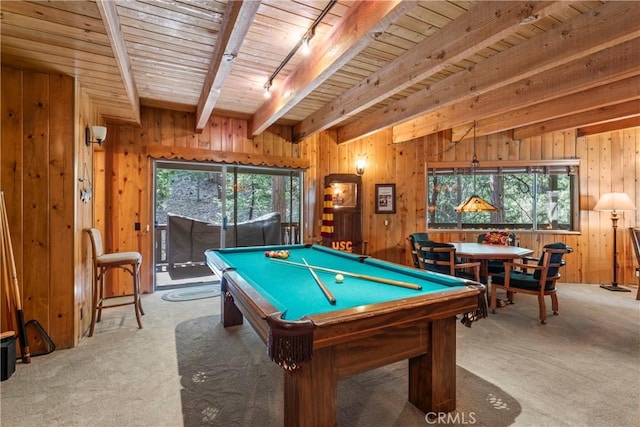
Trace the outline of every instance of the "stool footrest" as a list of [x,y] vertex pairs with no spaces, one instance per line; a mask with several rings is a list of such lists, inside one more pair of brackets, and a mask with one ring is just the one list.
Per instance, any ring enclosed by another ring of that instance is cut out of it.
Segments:
[[128,301],[130,302],[116,303],[111,303],[107,305],[103,305],[102,302],[99,302],[97,308],[96,306],[96,310],[119,307],[121,306],[132,305],[136,304],[136,302],[134,301]]

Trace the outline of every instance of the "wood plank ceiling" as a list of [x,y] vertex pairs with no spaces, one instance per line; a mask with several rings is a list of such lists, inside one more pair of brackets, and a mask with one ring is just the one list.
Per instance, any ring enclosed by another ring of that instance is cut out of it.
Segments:
[[[1,65],[74,75],[106,121],[118,123],[140,123],[140,105],[154,106],[196,113],[196,130],[203,128],[211,113],[249,119],[249,136],[257,135],[275,122],[294,126],[294,141],[329,128],[337,128],[339,142],[346,142],[392,126],[395,143],[452,128],[454,139],[463,137],[475,121],[478,136],[511,129],[517,139],[546,131],[598,125],[611,129],[640,125],[640,6],[637,2],[565,1],[552,2],[394,1],[183,0],[1,1]],[[269,100],[264,98],[264,87],[272,74],[313,26],[310,55],[295,51],[272,81]],[[329,10],[316,26],[312,25],[325,8]]]

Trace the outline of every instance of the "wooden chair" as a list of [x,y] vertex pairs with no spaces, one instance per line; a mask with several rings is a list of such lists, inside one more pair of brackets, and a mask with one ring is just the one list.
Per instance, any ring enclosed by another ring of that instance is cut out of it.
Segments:
[[634,249],[636,262],[639,265],[635,269],[635,274],[638,280],[638,288],[636,298],[636,300],[640,300],[640,229],[629,228]]
[[416,242],[424,242],[429,241],[428,233],[411,233],[407,239],[409,241],[411,253],[415,269],[416,268],[420,268],[420,258],[418,254],[418,250],[416,248]]
[[[90,237],[92,246],[93,260],[93,287],[92,310],[91,324],[89,333],[89,337],[93,336],[95,323],[100,321],[103,309],[117,307],[127,305],[134,305],[136,318],[139,329],[143,328],[140,315],[144,315],[140,300],[140,268],[142,260],[142,255],[138,252],[126,252],[104,253],[101,231],[95,228],[91,228],[86,230]],[[107,271],[119,268],[131,273],[133,280],[133,300],[127,302],[104,305],[106,299],[104,295],[104,277]]]
[[[516,242],[516,234],[509,232],[492,231],[492,232],[485,233],[478,235],[477,242],[483,244],[493,244],[509,246],[515,246]],[[489,277],[505,272],[504,265],[504,260],[487,260],[487,272]]]
[[420,268],[435,272],[468,279],[480,282],[480,262],[459,262],[456,253],[456,249],[452,244],[429,241],[416,242],[416,250],[419,255]]
[[[546,310],[544,296],[551,296],[553,314],[558,315],[558,302],[556,292],[556,282],[561,277],[560,268],[566,263],[562,260],[564,255],[573,251],[563,243],[554,243],[543,246],[543,255],[539,259],[537,265],[524,263],[504,262],[505,272],[493,276],[491,283],[491,310],[495,313],[497,302],[496,288],[504,289],[507,293],[507,297],[510,303],[513,304],[513,293],[520,293],[538,295],[539,313],[542,324],[546,324]],[[534,273],[528,273],[531,269]]]

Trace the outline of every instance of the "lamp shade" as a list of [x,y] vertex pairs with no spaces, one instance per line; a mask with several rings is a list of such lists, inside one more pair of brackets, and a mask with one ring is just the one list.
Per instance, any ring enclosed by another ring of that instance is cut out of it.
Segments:
[[492,212],[499,210],[495,206],[483,199],[477,195],[473,195],[464,201],[458,206],[454,209],[458,212]]
[[594,207],[594,211],[632,211],[637,209],[629,197],[626,193],[616,192],[606,193],[601,196],[599,200]]
[[93,125],[92,130],[93,135],[96,140],[101,142],[105,140],[106,138],[107,132],[107,128],[103,126],[94,126]]

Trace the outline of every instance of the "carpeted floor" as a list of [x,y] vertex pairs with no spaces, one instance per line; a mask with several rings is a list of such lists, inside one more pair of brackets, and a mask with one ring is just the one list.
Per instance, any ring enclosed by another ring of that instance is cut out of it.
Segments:
[[[282,426],[282,371],[266,356],[266,347],[248,325],[223,329],[219,323],[219,297],[177,303],[165,301],[157,294],[143,296],[145,329],[137,330],[131,306],[105,311],[93,338],[85,338],[77,348],[34,358],[30,365],[19,364],[13,376],[0,384],[1,426],[208,426]],[[522,295],[512,304],[467,328],[457,328],[457,410],[447,419],[427,423],[422,413],[407,402],[406,362],[400,362],[339,381],[338,426],[417,426],[434,425],[517,426],[594,426],[638,427],[640,421],[640,303],[630,294],[608,292],[595,285],[560,285],[560,316],[550,316],[545,327],[538,323],[536,298]]]
[[[282,426],[283,387],[283,373],[268,357],[265,351],[259,350],[264,346],[249,326],[234,327],[225,330],[220,324],[218,315],[197,318],[181,323],[176,329],[176,351],[178,355],[178,368],[182,383],[181,399],[185,426],[215,425],[226,426]],[[339,399],[338,426],[370,426],[374,425],[425,426],[425,414],[407,402],[407,362],[401,362],[344,379],[339,382],[338,393]],[[517,401],[495,385],[491,384],[463,368],[458,367],[457,374],[459,383],[464,385],[458,392],[458,409],[453,416],[462,421],[465,416],[468,421],[475,420],[474,424],[497,427],[511,425],[522,410]],[[208,354],[219,354],[219,347],[224,347],[225,361],[216,357],[204,357]],[[393,420],[392,424],[378,424],[382,420]]]

